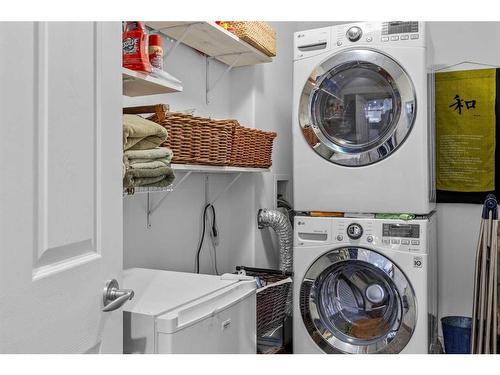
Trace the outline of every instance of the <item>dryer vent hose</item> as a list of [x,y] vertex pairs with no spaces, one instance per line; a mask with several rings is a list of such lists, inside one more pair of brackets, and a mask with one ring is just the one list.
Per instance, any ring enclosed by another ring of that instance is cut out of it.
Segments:
[[277,234],[279,241],[279,269],[285,271],[293,271],[293,255],[292,251],[293,247],[293,231],[288,215],[278,210],[260,209],[258,213],[258,228],[261,229],[268,227],[272,228]]

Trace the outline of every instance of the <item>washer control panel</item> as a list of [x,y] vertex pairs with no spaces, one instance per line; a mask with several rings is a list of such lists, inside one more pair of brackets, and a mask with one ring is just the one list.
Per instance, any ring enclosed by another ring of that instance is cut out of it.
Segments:
[[429,223],[429,219],[424,217],[412,220],[390,219],[380,219],[361,217],[350,217],[333,218],[296,216],[294,228],[294,247],[341,246],[362,246],[380,251],[389,250],[416,253],[428,253]]
[[425,252],[426,240],[427,233],[420,221],[387,220],[380,220],[364,218],[340,218],[333,221],[332,236],[336,244],[358,245],[378,248],[412,252]]

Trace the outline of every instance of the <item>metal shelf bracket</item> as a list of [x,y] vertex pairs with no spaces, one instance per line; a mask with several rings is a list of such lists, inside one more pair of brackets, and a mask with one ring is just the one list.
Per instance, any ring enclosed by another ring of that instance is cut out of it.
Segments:
[[189,177],[192,173],[192,171],[188,171],[172,188],[172,190],[165,192],[165,193],[161,199],[154,205],[153,206],[149,191],[147,194],[147,208],[146,210],[147,228],[151,228],[151,216],[160,206],[169,195],[183,184]]
[[[194,171],[188,171],[171,190],[166,192],[159,201],[155,204],[153,204],[149,191],[147,194],[146,222],[148,230],[152,226],[151,221],[151,216],[161,205],[170,194],[171,193],[179,188],[189,177]],[[239,171],[232,179],[212,200],[209,200],[209,195],[208,191],[209,183],[209,179],[208,174],[205,174],[205,180],[204,178],[205,188],[205,200],[206,204],[213,204],[229,190],[236,182],[240,178],[243,173]]]
[[206,104],[210,104],[210,93],[214,90],[217,85],[232,69],[239,61],[240,57],[246,52],[234,54],[227,54],[228,57],[230,55],[236,55],[236,57],[231,64],[227,66],[221,74],[215,79],[213,83],[210,83],[210,72],[209,74],[210,66],[210,60],[214,60],[218,57],[225,56],[226,55],[212,56],[213,57],[206,56]]
[[151,31],[153,31],[157,32],[170,39],[174,39],[163,33],[163,30],[175,28],[180,27],[186,27],[186,28],[182,34],[179,39],[175,40],[175,43],[164,55],[163,59],[165,63],[165,61],[169,55],[171,55],[179,45],[183,42],[186,37],[191,31],[193,26],[197,24],[204,23],[202,22],[195,22],[188,24],[178,25],[167,27],[162,28],[155,30],[151,28],[147,28]]
[[222,196],[235,184],[237,180],[241,177],[242,173],[241,172],[237,174],[236,174],[230,182],[226,185],[224,189],[217,194],[214,199],[212,199],[209,203],[213,205],[218,199]]

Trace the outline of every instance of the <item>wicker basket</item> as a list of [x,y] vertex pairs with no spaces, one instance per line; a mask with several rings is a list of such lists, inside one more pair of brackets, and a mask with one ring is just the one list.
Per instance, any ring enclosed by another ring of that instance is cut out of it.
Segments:
[[257,336],[261,337],[280,326],[287,315],[287,305],[289,304],[290,292],[292,288],[292,278],[281,271],[277,270],[253,268],[251,267],[237,266],[236,269],[239,274],[256,277],[258,280],[256,315],[257,313]]
[[167,112],[168,108],[165,104],[139,107],[124,108],[124,113],[142,114],[153,113],[148,119],[165,127],[168,132],[168,140],[162,145],[171,149],[174,154],[172,163],[181,164],[192,164],[269,168],[272,164],[272,155],[273,143],[276,133],[242,127],[236,120],[217,120],[199,117],[177,112]]
[[276,33],[273,28],[264,22],[254,21],[238,21],[230,23],[233,29],[232,32],[241,39],[267,55],[268,56],[272,57],[276,56]]
[[235,166],[261,168],[269,168],[272,164],[272,155],[273,143],[276,133],[272,132],[267,132],[257,129],[246,128],[241,126],[235,126],[234,131],[230,164],[230,165]]
[[163,145],[173,150],[174,154],[173,163],[186,164],[221,165],[228,165],[230,161],[233,132],[234,124],[229,121],[215,121],[210,119],[188,115],[182,113],[170,112],[165,114],[163,121],[159,121],[157,115],[153,115],[151,119],[157,122],[166,128],[169,134],[168,139]]

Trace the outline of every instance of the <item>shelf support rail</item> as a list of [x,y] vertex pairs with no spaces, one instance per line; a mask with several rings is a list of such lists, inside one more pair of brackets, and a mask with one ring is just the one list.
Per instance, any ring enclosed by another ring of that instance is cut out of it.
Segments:
[[152,204],[149,191],[147,194],[147,227],[151,229],[151,215],[159,208],[162,203],[170,194],[172,192],[178,188],[185,182],[190,175],[191,175],[192,171],[188,171],[172,188],[172,190],[166,192],[163,196],[156,204],[157,205],[152,206]]
[[214,205],[216,201],[223,195],[235,184],[237,180],[241,177],[242,173],[241,172],[237,174],[233,178],[229,184],[227,184],[225,188],[220,192],[219,192],[213,200],[211,200],[210,204]]
[[[164,30],[169,29],[177,27],[187,26],[186,28],[180,37],[176,41],[174,45],[166,52],[164,56],[164,60],[170,55],[171,55],[176,48],[184,41],[185,37],[189,34],[191,30],[194,25],[202,23],[203,22],[196,22],[186,25],[179,25],[161,28],[157,30],[162,34],[168,36],[164,33],[161,31]],[[170,37],[169,37],[169,38],[174,39]]]
[[214,84],[210,84],[209,79],[209,61],[214,59],[218,57],[219,56],[208,57],[207,55],[206,70],[206,104],[209,104],[210,100],[209,99],[209,95],[210,93],[224,77],[226,75],[231,71],[234,66],[238,63],[240,58],[245,52],[241,53],[238,53],[234,61],[229,65],[226,68],[213,83]]

